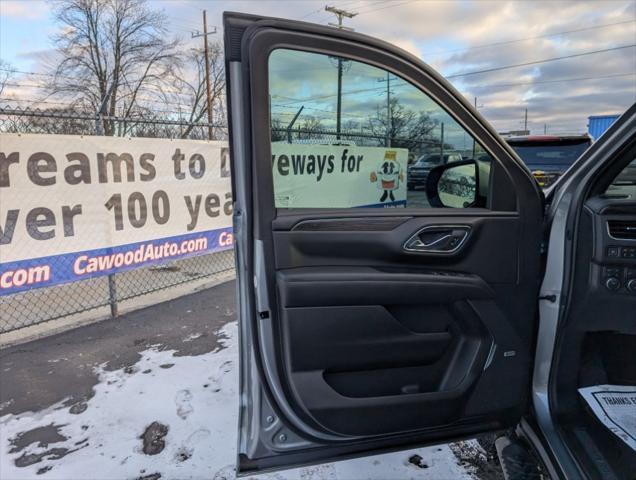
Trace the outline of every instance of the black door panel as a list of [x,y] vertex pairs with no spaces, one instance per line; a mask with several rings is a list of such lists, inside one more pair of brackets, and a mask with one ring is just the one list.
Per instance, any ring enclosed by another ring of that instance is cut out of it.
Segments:
[[419,305],[411,313],[420,317],[425,324],[427,315],[433,314],[433,323],[440,323],[439,313],[448,323],[444,329],[423,333],[412,332],[385,306],[295,308],[287,309],[283,314],[290,356],[288,370],[302,406],[325,429],[346,435],[369,435],[411,430],[449,423],[457,419],[468,392],[483,369],[492,341],[477,319],[460,314],[458,306],[451,304],[446,307]]
[[307,267],[279,271],[277,278],[282,307],[315,306],[394,304],[399,305],[430,303],[448,303],[464,299],[494,298],[494,291],[481,279],[477,275],[438,270],[398,269],[397,271],[367,267]]
[[[304,229],[298,230],[294,226],[288,231],[275,229],[278,218],[274,223],[274,240],[276,268],[281,269],[326,265],[367,266],[414,269],[443,267],[446,272],[473,273],[488,283],[512,284],[517,280],[518,270],[520,219],[516,214],[485,215],[447,217],[421,216],[402,220],[398,226],[387,231],[384,219],[366,218],[365,230],[346,230],[346,221],[338,220],[341,230],[326,230],[321,227],[328,223],[326,219],[321,223],[311,222],[322,226],[315,230]],[[405,242],[424,227],[446,225],[469,225],[471,230],[461,249],[450,255],[409,252],[404,249]],[[381,230],[371,230],[375,221],[380,222]],[[433,282],[444,281],[442,277],[437,277]],[[305,221],[297,225],[307,225]]]
[[[515,318],[507,315],[497,304],[497,284],[513,283],[517,273],[518,216],[486,218],[461,217],[449,220],[420,217],[404,218],[388,231],[386,219],[323,220],[298,223],[306,228],[299,230],[292,224],[289,231],[277,230],[273,236],[278,251],[287,253],[276,257],[278,267],[276,281],[280,312],[286,377],[291,391],[295,392],[296,407],[312,420],[315,427],[328,432],[353,436],[385,434],[451,424],[464,418],[473,391],[482,382],[491,382],[500,375],[505,363],[514,364],[530,353],[516,333]],[[464,249],[451,256],[412,253],[404,250],[404,241],[421,228],[432,225],[470,225],[471,233]],[[518,399],[525,377],[509,378],[510,399]],[[515,354],[493,366],[494,351],[502,347]],[[479,412],[480,416],[500,412],[502,401],[497,401]],[[509,328],[491,331],[493,325],[504,322]],[[496,392],[506,403],[506,392]],[[491,286],[478,273],[485,275],[495,286]],[[492,258],[497,258],[497,269],[493,268]],[[353,224],[353,231],[344,230]]]

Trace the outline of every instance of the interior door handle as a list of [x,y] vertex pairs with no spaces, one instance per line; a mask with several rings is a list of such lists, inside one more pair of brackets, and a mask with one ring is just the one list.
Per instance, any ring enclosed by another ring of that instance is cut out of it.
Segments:
[[470,226],[466,225],[441,225],[437,226],[427,226],[417,232],[406,241],[403,248],[407,251],[411,252],[426,253],[438,253],[449,254],[454,253],[460,249],[464,243],[470,231]]

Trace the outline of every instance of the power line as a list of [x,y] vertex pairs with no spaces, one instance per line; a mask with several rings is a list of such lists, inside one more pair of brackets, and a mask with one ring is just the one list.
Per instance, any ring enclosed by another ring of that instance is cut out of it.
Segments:
[[298,18],[298,20],[304,20],[311,16],[312,16],[318,13],[323,12],[323,8],[321,7],[306,14]]
[[[550,62],[619,50],[629,48],[634,48],[636,44],[586,52],[516,64],[496,67],[481,70],[450,75],[445,78],[455,78],[484,73]],[[626,73],[624,74],[610,75],[606,76],[551,80],[534,82],[489,85],[492,87],[519,86],[529,84],[554,83],[574,81],[580,81],[609,78],[632,75],[634,74]],[[56,75],[44,73],[24,71],[13,69],[0,68],[1,71],[49,77],[53,77]],[[337,95],[327,95],[302,99],[298,99],[285,105],[289,106],[293,103],[304,102],[333,97]],[[379,90],[383,90],[385,87],[370,87],[372,88],[362,89],[341,93],[345,94],[353,94]],[[7,82],[6,85],[11,86],[46,89],[46,86],[38,85],[33,85]],[[397,82],[392,87],[397,87],[411,84],[407,82]],[[146,89],[141,88],[147,92],[156,93],[158,90]],[[171,93],[180,97],[186,94],[176,92]],[[76,80],[74,77],[66,76],[62,77]],[[171,104],[167,102],[156,102],[158,103]],[[479,87],[487,87],[487,85]]]
[[[329,110],[315,107],[305,106],[303,107],[306,109],[313,110],[327,113],[333,116],[336,112],[332,110]],[[350,117],[350,116],[364,118],[368,118],[368,116],[352,114],[348,113],[347,116]],[[284,108],[287,106],[285,105],[272,105],[272,109],[277,108]],[[278,114],[293,114],[293,112],[284,113],[282,112],[278,112]]]
[[[579,53],[539,60],[532,61],[516,64],[502,66],[481,70],[455,74],[451,75],[444,75],[447,79],[477,74],[514,68],[562,60],[573,58],[614,51],[624,49],[636,47],[636,43],[635,44],[627,45],[592,51]],[[324,67],[320,66],[318,67],[308,67],[304,69],[321,69]],[[289,70],[277,70],[280,71],[292,71],[291,67]]]
[[[375,3],[377,4],[381,4],[379,3],[386,4],[381,7],[361,11],[359,14],[365,14],[385,9],[400,6],[409,3],[413,3],[413,0],[407,0],[397,3],[391,2],[387,2],[389,3],[387,6],[385,1],[379,1]],[[419,0],[414,0],[417,1]]]
[[[623,73],[603,76],[557,79],[532,82],[523,82],[503,84],[483,84],[472,88],[483,88],[493,87],[491,88],[518,86],[551,83],[559,83],[594,80],[631,76],[636,75],[636,71],[631,73]],[[335,97],[336,93],[300,99],[293,99],[289,97],[284,97],[277,95],[273,95],[283,98],[291,100],[284,104],[278,105],[279,107],[286,106],[291,106],[294,104],[316,100],[320,100]],[[346,91],[341,92],[344,95],[349,95],[384,90],[387,88],[382,86],[380,87],[372,87],[361,89]],[[408,82],[402,81],[392,83],[391,88],[407,86],[415,86]]]
[[478,74],[486,73],[508,69],[545,63],[567,59],[602,53],[636,47],[636,43],[635,44],[627,45],[581,53],[533,61],[509,65],[474,71],[466,72],[445,76],[446,79],[461,77]]
[[483,44],[470,47],[447,50],[425,52],[421,55],[452,53],[463,51],[468,51],[490,47],[506,45],[525,41],[569,34],[604,28],[636,22],[635,19],[630,20],[593,26],[570,30],[545,34],[529,37],[501,41],[488,44]]
[[543,81],[525,82],[502,84],[495,84],[475,85],[470,88],[491,88],[506,87],[517,86],[534,85],[556,83],[560,83],[582,81],[596,80],[614,78],[631,76],[635,76],[636,72],[629,73],[625,73],[610,75],[591,77],[584,77],[564,79],[547,80]]
[[[622,73],[601,76],[569,78],[524,82],[485,84],[472,86],[471,88],[498,88],[533,85],[587,81],[636,76],[636,72]],[[276,109],[291,106],[300,103],[336,97],[336,94],[328,94],[326,95],[311,97],[300,99],[278,95],[272,95],[275,97],[282,98],[289,101],[283,104],[275,105]],[[137,100],[151,103],[184,107],[189,107],[189,104],[183,103],[166,102],[159,100],[142,97]],[[384,86],[380,87],[373,87],[342,92],[343,95],[350,95],[375,91],[385,90]],[[40,85],[33,85],[18,83],[7,82],[6,85],[20,87],[44,89],[48,87]],[[22,101],[28,101],[32,103],[56,103],[66,105],[69,103],[56,102],[36,100],[10,99],[6,98],[3,100]],[[412,84],[403,81],[399,81],[392,84],[391,88],[395,88],[405,86],[411,86]],[[305,106],[305,108],[316,110],[322,110],[318,108]]]

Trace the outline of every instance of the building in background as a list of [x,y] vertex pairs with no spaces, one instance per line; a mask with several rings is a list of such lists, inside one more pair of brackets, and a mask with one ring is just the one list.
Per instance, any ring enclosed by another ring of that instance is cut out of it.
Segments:
[[588,117],[588,132],[591,137],[596,140],[619,118],[620,114],[616,114],[612,115],[597,115]]

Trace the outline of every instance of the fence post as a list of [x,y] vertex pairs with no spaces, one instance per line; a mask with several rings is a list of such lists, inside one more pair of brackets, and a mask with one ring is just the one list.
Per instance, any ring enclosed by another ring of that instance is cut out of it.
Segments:
[[289,124],[287,128],[287,133],[288,143],[292,144],[292,129],[296,121],[303,110],[304,109],[304,105],[300,107],[300,108],[295,115]]
[[441,130],[440,139],[441,137],[440,146],[440,160],[441,164],[444,164],[444,141],[445,143],[444,134],[444,124],[442,121],[441,126]]
[[[118,316],[117,292],[114,274],[108,274],[108,284],[109,302],[111,317],[114,318]],[[104,131],[102,117],[103,111],[115,85],[113,83],[109,89],[104,98],[96,114],[95,121],[95,130],[96,136],[104,136]]]

